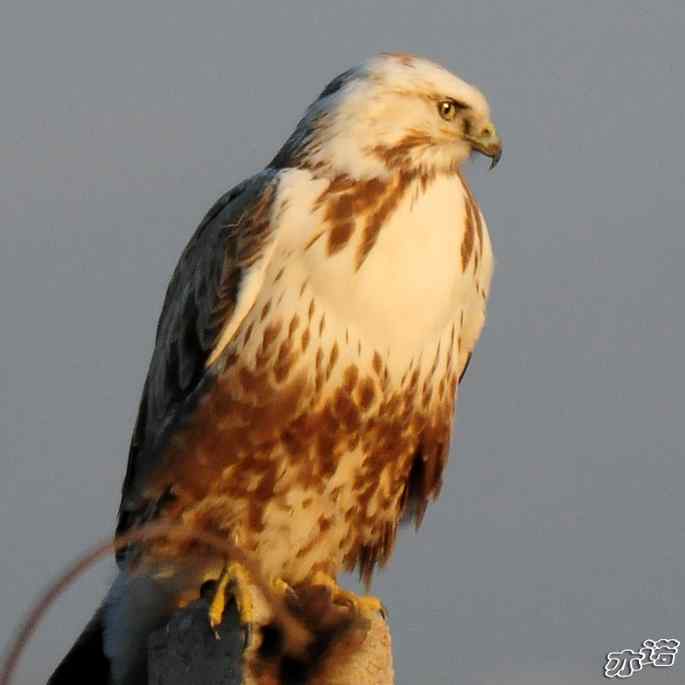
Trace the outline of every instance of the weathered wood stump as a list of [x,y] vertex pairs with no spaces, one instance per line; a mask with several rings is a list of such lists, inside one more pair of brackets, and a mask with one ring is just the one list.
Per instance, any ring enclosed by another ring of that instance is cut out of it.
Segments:
[[279,657],[268,654],[263,656],[248,647],[243,649],[247,638],[239,623],[235,605],[231,605],[215,635],[208,622],[208,602],[201,599],[174,614],[166,625],[151,635],[148,644],[148,685],[393,685],[394,678],[390,630],[385,618],[379,614],[368,619],[347,622],[344,629],[331,633],[324,646],[319,648],[315,661],[306,673],[297,670],[287,673],[270,663]]

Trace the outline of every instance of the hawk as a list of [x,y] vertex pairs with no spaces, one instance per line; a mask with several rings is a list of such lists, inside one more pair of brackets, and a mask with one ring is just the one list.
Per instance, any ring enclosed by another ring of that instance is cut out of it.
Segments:
[[[167,290],[131,443],[119,514],[118,535],[152,520],[175,521],[225,536],[259,566],[265,579],[289,588],[316,578],[341,594],[334,581],[341,570],[358,568],[365,580],[389,558],[402,520],[420,522],[428,503],[437,496],[448,453],[458,388],[484,324],[494,259],[486,222],[460,168],[475,150],[497,162],[503,149],[482,92],[440,66],[409,54],[381,54],[333,79],[308,109],[288,140],[265,169],[225,193],[208,212],[182,254]],[[228,570],[191,552],[187,539],[133,544],[118,554],[120,572],[103,606],[51,680],[55,684],[96,641],[113,683],[129,685],[141,671],[147,632],[187,588],[211,577],[238,582],[236,597],[243,620],[250,621],[249,600],[240,590],[242,570],[232,563]],[[223,606],[218,599],[209,614],[219,621]],[[358,606],[373,599],[352,598]]]

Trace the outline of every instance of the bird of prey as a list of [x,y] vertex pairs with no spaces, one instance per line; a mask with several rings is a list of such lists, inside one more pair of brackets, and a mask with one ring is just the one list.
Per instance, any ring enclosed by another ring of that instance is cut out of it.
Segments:
[[[118,520],[118,535],[152,520],[175,521],[224,536],[251,558],[275,587],[292,587],[315,578],[342,594],[334,581],[341,570],[357,568],[366,579],[389,558],[402,520],[420,521],[429,502],[438,495],[448,453],[458,387],[483,327],[493,266],[491,245],[484,217],[462,173],[462,164],[476,151],[498,162],[502,147],[485,97],[478,89],[427,59],[396,53],[377,56],[333,79],[306,111],[295,130],[266,168],[225,193],[207,213],[181,256],[168,287],[131,443]],[[131,545],[117,556],[120,572],[104,604],[52,679],[53,685],[68,681],[80,663],[106,664],[113,684],[137,683],[144,660],[146,635],[187,587],[195,587],[208,578],[231,579],[243,621],[251,620],[249,602],[240,591],[244,568],[191,554],[188,540],[172,539]],[[209,614],[218,622],[223,604],[217,600]],[[359,606],[373,599],[351,598]]]

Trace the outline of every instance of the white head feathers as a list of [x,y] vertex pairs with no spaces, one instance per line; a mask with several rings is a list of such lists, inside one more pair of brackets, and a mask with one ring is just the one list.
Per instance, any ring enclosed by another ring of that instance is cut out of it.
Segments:
[[[298,127],[271,165],[276,166],[306,166],[327,175],[345,174],[355,178],[384,176],[401,167],[424,172],[454,172],[474,149],[498,159],[502,147],[490,119],[489,105],[480,91],[440,66],[425,59],[403,54],[381,54],[335,78],[308,109]],[[453,103],[453,110],[440,110],[446,103]]]

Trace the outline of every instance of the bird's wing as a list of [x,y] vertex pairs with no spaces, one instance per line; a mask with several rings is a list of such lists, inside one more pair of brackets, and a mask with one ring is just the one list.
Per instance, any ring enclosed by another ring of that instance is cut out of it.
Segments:
[[145,503],[140,501],[138,490],[147,473],[153,469],[167,438],[184,414],[184,410],[194,405],[217,357],[219,347],[224,347],[255,300],[274,245],[274,232],[271,219],[279,172],[267,170],[243,182],[222,196],[206,215],[182,254],[169,284],[158,324],[155,345],[131,442],[119,513],[117,536],[126,531],[136,519]]

